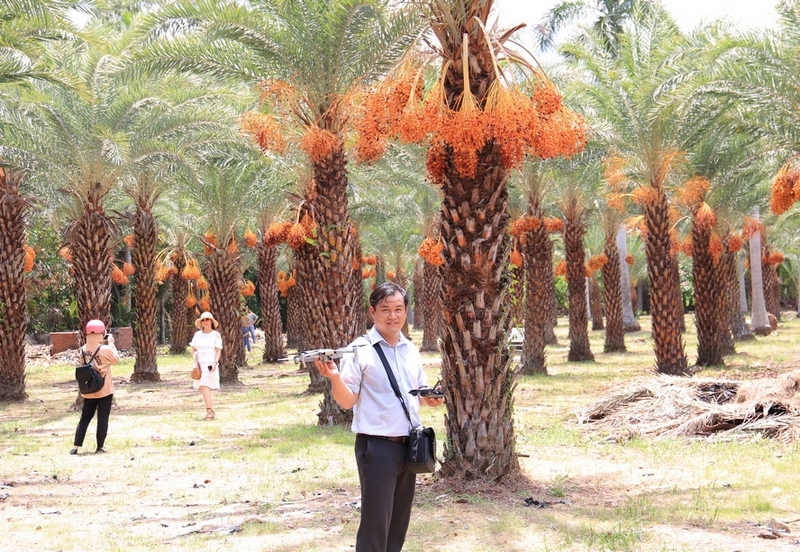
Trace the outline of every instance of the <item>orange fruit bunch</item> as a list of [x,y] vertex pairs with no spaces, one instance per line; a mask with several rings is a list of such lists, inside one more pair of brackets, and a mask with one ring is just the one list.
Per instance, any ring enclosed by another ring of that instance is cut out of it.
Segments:
[[35,250],[26,243],[23,247],[25,252],[24,263],[24,271],[29,274],[33,269],[35,261],[36,254]]
[[520,236],[527,232],[535,230],[541,226],[541,222],[538,217],[532,216],[522,216],[511,223],[509,227],[509,233],[513,236]]
[[282,154],[285,150],[286,146],[286,142],[281,133],[279,124],[272,115],[250,111],[243,113],[240,117],[239,124],[243,134],[249,137],[263,152],[272,151]]
[[129,281],[128,276],[126,276],[122,269],[121,269],[114,263],[112,270],[111,277],[113,282],[119,285],[126,285]]
[[267,246],[276,246],[287,240],[290,231],[292,227],[291,221],[285,221],[283,222],[276,222],[269,225],[264,237],[264,241]]
[[299,147],[306,153],[307,153],[313,162],[319,163],[329,157],[333,152],[342,147],[342,143],[341,139],[331,132],[320,128],[316,126],[311,126],[306,131],[300,141]]
[[249,280],[245,280],[239,287],[241,295],[245,297],[252,296],[255,294],[255,284]]
[[258,239],[255,233],[248,227],[245,232],[243,236],[243,240],[246,246],[253,248],[258,244]]
[[587,267],[590,271],[594,272],[601,269],[609,260],[605,253],[600,253],[589,258],[587,262]]
[[418,250],[419,256],[432,265],[444,265],[444,259],[441,254],[445,246],[439,241],[429,236],[424,239]]

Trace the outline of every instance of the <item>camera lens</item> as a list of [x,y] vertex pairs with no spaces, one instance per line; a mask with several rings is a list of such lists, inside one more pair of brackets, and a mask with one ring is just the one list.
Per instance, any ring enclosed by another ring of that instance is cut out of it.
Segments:
[[209,365],[208,368],[208,369],[210,372],[213,368],[213,366]]

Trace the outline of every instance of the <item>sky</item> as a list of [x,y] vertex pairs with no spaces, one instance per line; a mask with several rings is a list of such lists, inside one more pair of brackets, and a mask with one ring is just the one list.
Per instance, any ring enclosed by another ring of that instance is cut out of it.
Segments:
[[[742,30],[754,30],[774,25],[777,19],[774,7],[778,0],[662,0],[663,4],[672,15],[681,29],[685,32],[693,31],[699,23],[725,19]],[[559,3],[559,0],[495,0],[495,9],[499,19],[500,27],[507,27],[520,22],[524,22],[531,26],[539,23],[546,12]]]

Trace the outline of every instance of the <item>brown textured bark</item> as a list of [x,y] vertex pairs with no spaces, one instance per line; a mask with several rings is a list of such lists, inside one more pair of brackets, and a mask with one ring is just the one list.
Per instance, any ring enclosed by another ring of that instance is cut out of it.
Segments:
[[545,279],[544,284],[545,293],[543,306],[546,320],[544,338],[546,344],[555,346],[558,342],[554,329],[557,324],[557,305],[555,287],[555,276],[553,268],[553,241],[548,237],[542,244],[544,248],[541,258],[548,268],[541,273]]
[[435,351],[439,350],[438,339],[441,326],[442,306],[441,300],[442,286],[442,272],[441,267],[424,261],[423,278],[424,293],[422,299],[422,309],[425,325],[423,330],[422,351]]
[[421,351],[439,351],[438,341],[441,327],[442,306],[441,302],[442,284],[442,267],[435,265],[422,260],[422,284],[423,288],[421,309],[424,322],[422,346]]
[[622,302],[623,298],[620,279],[621,268],[619,250],[616,244],[616,236],[613,234],[606,239],[604,251],[609,260],[601,269],[604,288],[604,293],[606,320],[604,352],[622,352],[627,350],[624,339],[625,332]]
[[219,362],[220,372],[220,381],[226,383],[239,383],[238,375],[243,348],[241,333],[241,313],[239,309],[239,302],[240,258],[238,253],[230,253],[224,249],[213,247],[210,252],[206,254],[206,262],[205,271],[209,285],[209,292],[211,311],[215,318],[219,323],[217,330],[222,335],[223,347]]
[[509,291],[507,295],[509,314],[512,320],[512,325],[516,327],[524,324],[524,311],[525,285],[524,276],[525,278],[524,266],[515,267],[509,269],[511,280]]
[[170,354],[185,354],[189,338],[189,326],[190,320],[189,311],[185,305],[185,301],[188,290],[188,282],[180,275],[186,265],[183,248],[178,248],[171,253],[171,259],[176,272],[171,275],[170,280],[172,288],[172,301],[171,316],[172,320],[171,329]]
[[569,309],[569,334],[570,346],[567,359],[572,362],[581,361],[594,361],[594,356],[590,349],[588,333],[588,318],[586,298],[586,277],[585,258],[583,240],[586,230],[586,226],[584,220],[585,210],[578,206],[576,198],[571,198],[564,211],[565,218],[564,231],[564,244],[567,269],[567,274]]
[[592,325],[592,330],[604,330],[604,324],[603,320],[604,314],[602,292],[596,275],[593,274],[588,281],[589,288],[590,306]]
[[302,316],[302,303],[296,286],[292,286],[287,290],[286,295],[287,324],[286,331],[287,338],[286,343],[288,349],[296,349],[299,351],[307,350],[303,336],[304,326]]
[[[516,374],[512,368],[513,358],[506,344],[511,321],[503,306],[509,283],[505,270],[509,249],[506,172],[501,166],[499,148],[490,141],[479,151],[475,177],[462,177],[453,162],[452,152],[447,148],[440,222],[444,251],[441,342],[445,396],[447,438],[444,448],[444,462],[440,473],[444,476],[495,479],[519,470],[516,452],[513,419],[513,396]],[[460,71],[450,71],[448,90],[461,90]]]
[[722,332],[722,317],[723,309],[718,308],[725,303],[721,301],[722,291],[712,255],[709,248],[712,229],[709,225],[698,223],[697,219],[693,219],[691,234],[692,244],[692,273],[694,284],[695,312],[698,341],[697,356],[697,366],[704,366],[723,365]]
[[[308,214],[314,218],[319,232],[313,244],[305,244],[295,252],[298,291],[303,297],[303,319],[313,321],[313,331],[304,332],[305,346],[310,349],[344,347],[364,331],[363,318],[359,311],[363,311],[362,284],[360,267],[361,251],[359,239],[348,212],[347,177],[345,169],[346,157],[341,137],[336,146],[324,159],[313,162],[314,182],[307,190],[301,214]],[[325,391],[318,416],[321,425],[350,423],[353,413],[343,411],[332,397],[329,383],[311,366],[309,392]]]
[[[552,244],[544,225],[540,224],[538,228],[527,233],[521,248],[524,262],[526,286],[524,317],[524,337],[519,371],[525,375],[542,374],[547,375],[545,348],[547,331],[550,321],[548,317],[541,314],[547,312],[548,297],[554,299],[554,290],[547,286],[548,278],[553,281]],[[528,215],[541,218],[542,214],[537,205],[529,203]]]
[[25,274],[24,270],[25,258],[25,217],[30,203],[20,194],[19,181],[17,177],[0,169],[0,401],[21,401],[27,398],[25,378],[25,337],[27,326],[25,315]]
[[85,341],[85,327],[88,321],[95,319],[102,320],[106,327],[110,327],[110,305],[112,261],[113,257],[110,239],[112,224],[101,205],[101,198],[91,195],[84,200],[84,211],[70,229],[68,237],[73,259],[73,274],[75,279],[81,337]]
[[734,311],[738,306],[738,290],[735,285],[736,281],[735,254],[728,250],[730,235],[723,238],[723,251],[720,255],[716,268],[717,276],[721,287],[719,304],[720,330],[720,341],[723,356],[735,353],[735,342],[733,338]]
[[133,372],[130,378],[131,382],[155,382],[161,380],[157,364],[157,331],[156,318],[157,312],[155,270],[158,229],[157,223],[152,214],[152,204],[140,199],[136,208],[134,227],[135,242],[133,249],[133,260],[135,284],[133,298],[136,311],[136,324],[133,329],[136,348],[136,358]]
[[279,294],[277,286],[277,272],[276,268],[277,252],[277,247],[268,245],[262,240],[257,244],[258,266],[258,287],[261,312],[261,327],[264,332],[264,349],[262,361],[271,363],[286,356],[281,328],[280,305]]
[[423,259],[418,258],[415,263],[415,270],[412,278],[413,292],[413,300],[412,304],[413,310],[413,322],[415,330],[424,332],[425,323],[423,309],[424,283],[424,274]]
[[671,244],[669,212],[669,202],[663,190],[654,189],[656,196],[655,200],[644,205],[644,215],[646,227],[645,246],[647,260],[652,328],[657,371],[664,374],[675,375],[689,375],[688,363],[685,353],[676,303],[676,297],[680,299],[680,288],[676,289],[677,279],[674,273],[678,271],[676,259],[671,255]]
[[763,261],[769,258],[771,250],[768,244],[766,235],[762,235],[762,269],[764,284],[764,293],[767,312],[775,316],[777,321],[781,321],[780,310],[780,280],[777,273],[777,265]]

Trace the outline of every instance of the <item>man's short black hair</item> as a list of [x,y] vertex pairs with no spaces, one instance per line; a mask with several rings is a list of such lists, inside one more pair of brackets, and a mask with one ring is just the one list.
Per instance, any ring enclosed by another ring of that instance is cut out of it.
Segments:
[[381,301],[398,293],[403,297],[404,305],[407,309],[409,303],[409,299],[404,288],[393,282],[388,281],[377,286],[370,296],[369,301],[371,307],[376,308]]

